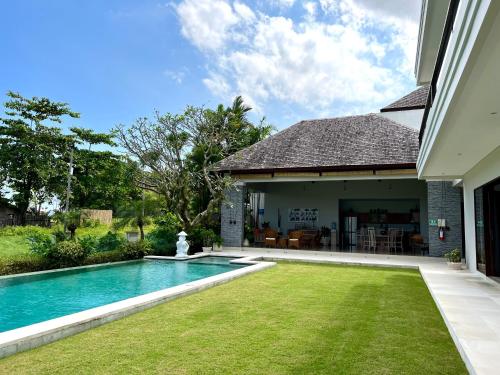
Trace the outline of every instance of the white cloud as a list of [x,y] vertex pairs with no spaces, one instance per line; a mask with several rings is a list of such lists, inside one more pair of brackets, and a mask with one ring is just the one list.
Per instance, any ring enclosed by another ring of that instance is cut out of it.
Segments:
[[298,20],[253,11],[243,2],[195,0],[184,0],[177,8],[183,35],[192,43],[207,55],[209,73],[203,82],[212,93],[225,100],[230,100],[232,96],[240,94],[255,107],[265,110],[266,103],[279,102],[293,105],[319,115],[349,113],[376,109],[403,93],[405,86],[412,77],[418,18],[413,19],[405,12],[403,6],[397,5],[394,9],[389,6],[375,7],[376,0],[320,0],[303,2],[304,16]]
[[229,29],[237,23],[239,18],[230,5],[225,0],[185,0],[175,7],[181,22],[181,30],[182,34],[201,50],[215,50],[222,47],[231,35]]
[[295,2],[295,0],[270,0],[271,4],[277,5],[278,6],[282,8],[289,8],[293,6]]
[[255,20],[255,15],[253,11],[246,5],[240,2],[235,2],[233,6],[235,11],[241,19],[245,21],[250,22]]
[[174,81],[178,84],[181,84],[183,81],[185,77],[186,73],[186,69],[178,70],[180,71],[168,70],[168,69],[164,71],[164,75]]

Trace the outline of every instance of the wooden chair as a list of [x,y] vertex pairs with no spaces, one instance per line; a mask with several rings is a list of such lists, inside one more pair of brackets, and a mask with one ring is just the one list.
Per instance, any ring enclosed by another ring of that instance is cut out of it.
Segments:
[[277,231],[273,229],[268,228],[264,231],[265,245],[267,247],[271,247],[276,248],[278,236],[278,232]]
[[264,233],[261,229],[257,228],[255,228],[254,231],[254,245],[258,247],[260,245],[264,245],[265,240],[264,242],[265,237]]
[[301,246],[301,239],[303,235],[302,231],[293,231],[289,233],[288,243],[288,247],[291,249],[292,248],[299,249]]

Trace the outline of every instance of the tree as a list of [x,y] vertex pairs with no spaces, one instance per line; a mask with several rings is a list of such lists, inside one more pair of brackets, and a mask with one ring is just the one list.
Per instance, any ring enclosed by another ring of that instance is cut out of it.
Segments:
[[21,222],[25,223],[25,214],[36,191],[38,200],[44,199],[56,193],[60,187],[61,176],[67,168],[64,158],[70,144],[70,139],[62,133],[59,128],[45,124],[45,122],[54,123],[61,123],[63,117],[79,118],[79,114],[70,110],[67,103],[53,102],[46,98],[34,97],[30,99],[22,97],[20,94],[8,91],[7,96],[11,99],[5,103],[7,117],[0,119],[0,149],[0,174],[4,176],[6,185],[14,191],[13,200],[21,214]]
[[154,196],[154,193],[148,192],[143,192],[141,199],[132,200],[124,203],[118,208],[115,216],[119,219],[113,224],[117,228],[123,228],[129,226],[133,226],[139,228],[141,240],[144,240],[145,236],[144,231],[144,226],[152,222],[152,217],[160,214],[160,203],[158,198]]
[[[140,118],[131,127],[118,126],[116,132],[122,146],[146,168],[141,178],[141,186],[162,195],[165,199],[168,210],[176,214],[186,230],[202,223],[213,212],[218,208],[224,197],[224,191],[233,184],[231,179],[213,172],[213,164],[240,149],[266,136],[272,128],[262,122],[256,127],[246,117],[250,108],[244,105],[241,97],[237,97],[231,107],[225,108],[221,105],[215,110],[189,106],[181,115],[171,114],[160,115],[157,111],[153,121],[146,118]],[[206,192],[206,197],[199,198]]]

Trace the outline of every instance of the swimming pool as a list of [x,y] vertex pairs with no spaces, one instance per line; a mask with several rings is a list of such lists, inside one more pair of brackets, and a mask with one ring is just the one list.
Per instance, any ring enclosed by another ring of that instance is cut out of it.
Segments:
[[0,332],[11,330],[33,324],[149,293],[245,267],[245,265],[229,263],[232,258],[213,256],[183,261],[155,260],[142,260],[118,264],[11,277],[0,279]]

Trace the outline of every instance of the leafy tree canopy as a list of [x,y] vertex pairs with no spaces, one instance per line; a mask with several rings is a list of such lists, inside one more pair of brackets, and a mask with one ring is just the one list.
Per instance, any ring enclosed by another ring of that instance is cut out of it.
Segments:
[[248,120],[247,115],[251,108],[245,105],[241,97],[236,97],[232,105],[226,108],[221,104],[214,110],[201,107],[188,106],[182,114],[161,114],[156,111],[154,119],[140,118],[131,127],[118,126],[116,131],[121,144],[145,169],[141,179],[141,185],[145,188],[160,194],[165,198],[166,208],[177,216],[185,228],[189,229],[206,221],[218,208],[224,196],[224,190],[233,184],[229,178],[213,172],[213,164],[235,152],[264,138],[270,134],[272,127],[262,122],[258,125],[254,125]]

